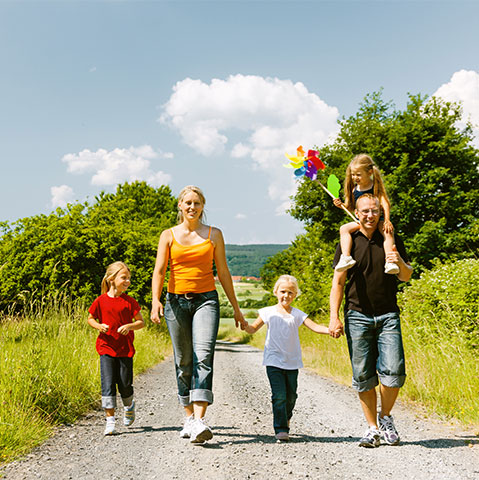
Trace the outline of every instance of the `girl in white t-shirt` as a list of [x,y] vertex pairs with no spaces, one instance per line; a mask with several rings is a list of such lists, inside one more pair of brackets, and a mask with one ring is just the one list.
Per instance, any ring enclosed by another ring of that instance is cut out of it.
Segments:
[[272,401],[275,433],[278,441],[289,441],[289,423],[297,397],[297,385],[298,369],[303,367],[298,329],[303,324],[316,333],[329,334],[329,329],[325,326],[316,324],[307,314],[291,306],[292,302],[300,293],[296,278],[289,275],[281,275],[272,290],[278,301],[277,305],[260,309],[258,319],[244,328],[246,332],[252,334],[258,331],[265,323],[268,327],[264,350],[263,365],[265,365],[272,392]]

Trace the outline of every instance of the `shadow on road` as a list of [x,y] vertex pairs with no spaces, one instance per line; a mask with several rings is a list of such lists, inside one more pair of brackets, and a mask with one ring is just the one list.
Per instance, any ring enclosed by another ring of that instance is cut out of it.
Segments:
[[470,436],[472,437],[463,437],[455,439],[447,438],[413,441],[401,441],[400,445],[418,445],[426,448],[433,449],[448,449],[452,448],[463,447],[466,445],[479,445],[479,439],[476,437]]

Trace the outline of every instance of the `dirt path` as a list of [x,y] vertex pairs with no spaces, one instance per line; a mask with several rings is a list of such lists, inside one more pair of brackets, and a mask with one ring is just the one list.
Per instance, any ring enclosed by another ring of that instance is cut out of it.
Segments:
[[421,419],[399,404],[395,409],[396,422],[403,440],[399,446],[368,449],[358,447],[358,438],[365,428],[356,396],[350,388],[337,385],[305,370],[300,371],[297,407],[291,423],[292,442],[285,444],[276,443],[273,434],[269,387],[264,369],[261,365],[262,353],[252,347],[218,343],[215,364],[215,403],[208,411],[207,419],[214,432],[214,439],[204,446],[195,446],[178,436],[183,414],[176,401],[174,373],[171,358],[136,379],[137,421],[130,429],[120,427],[118,436],[103,437],[103,415],[101,411],[90,414],[73,426],[60,428],[55,436],[21,461],[15,462],[0,471],[8,480],[31,479],[93,479],[97,480],[158,479],[216,479],[220,480],[267,479],[360,479],[386,478],[406,480],[438,479],[463,480],[479,478],[479,440],[474,435],[452,430],[448,426]]

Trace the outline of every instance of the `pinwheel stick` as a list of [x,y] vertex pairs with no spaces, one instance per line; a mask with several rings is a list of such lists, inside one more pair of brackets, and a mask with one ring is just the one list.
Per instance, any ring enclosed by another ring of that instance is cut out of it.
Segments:
[[[318,179],[314,180],[324,189],[327,194],[329,194],[333,199],[337,198],[318,180]],[[355,222],[358,223],[358,221],[356,217],[346,208],[344,204],[341,204],[341,206],[345,211],[348,215],[350,215]]]

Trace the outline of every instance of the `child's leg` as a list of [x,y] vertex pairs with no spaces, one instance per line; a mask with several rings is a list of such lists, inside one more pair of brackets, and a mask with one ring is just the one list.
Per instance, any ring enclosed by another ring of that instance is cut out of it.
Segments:
[[352,238],[351,234],[355,231],[359,229],[359,225],[354,222],[350,222],[340,227],[340,244],[342,253],[338,262],[335,268],[335,271],[342,272],[354,266],[356,262],[351,256],[352,242]]
[[107,412],[111,413],[116,407],[116,389],[118,369],[117,366],[116,358],[108,355],[101,355],[100,358],[101,382],[102,406],[105,410]]
[[273,421],[275,433],[284,432],[289,432],[286,402],[286,383],[284,370],[276,367],[266,366],[267,374],[270,384],[272,392]]
[[385,253],[391,252],[395,243],[394,236],[394,235],[390,233],[385,233],[381,230],[382,234],[383,232],[384,240],[384,247]]
[[286,370],[286,404],[288,423],[289,427],[289,420],[291,419],[294,407],[296,402],[297,396],[297,389],[298,370]]
[[102,400],[102,407],[104,408],[106,415],[106,424],[104,432],[105,435],[113,435],[115,432],[115,418],[116,396],[116,388],[118,373],[118,366],[115,358],[108,355],[101,355],[100,358],[101,382]]
[[351,234],[359,229],[359,225],[355,222],[350,222],[345,224],[340,227],[340,239],[341,251],[344,256],[349,257],[351,254],[352,243],[352,239]]
[[119,357],[118,359],[120,370],[118,380],[118,389],[120,393],[124,407],[124,411],[123,424],[128,427],[128,426],[132,425],[135,420],[135,403],[133,399],[133,357]]
[[[381,222],[379,226],[379,230],[384,238],[383,248],[386,256],[388,252],[391,252],[395,243],[394,234],[392,233],[386,233],[383,228],[383,222]],[[396,263],[389,262],[385,262],[385,273],[394,274],[399,273],[399,268]]]
[[119,365],[118,388],[124,406],[127,407],[131,406],[133,401],[133,357],[117,357]]

